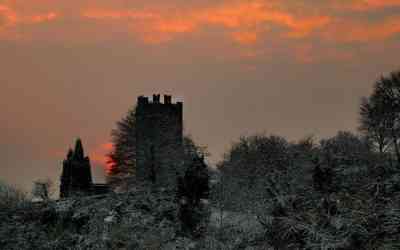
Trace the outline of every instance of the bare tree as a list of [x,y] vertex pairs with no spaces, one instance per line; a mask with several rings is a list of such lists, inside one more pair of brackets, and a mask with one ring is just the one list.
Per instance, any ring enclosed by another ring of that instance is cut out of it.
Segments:
[[330,138],[326,139],[322,139],[320,142],[321,153],[324,160],[329,166],[336,163],[341,164],[354,164],[360,162],[365,162],[369,156],[370,150],[370,145],[366,139],[348,131],[339,131],[336,135]]
[[0,180],[0,215],[2,211],[3,212],[11,211],[20,206],[26,203],[27,199],[26,193],[21,190],[6,183]]
[[375,82],[373,93],[362,101],[360,108],[360,121],[361,125],[360,127],[362,131],[372,138],[378,143],[380,152],[384,152],[386,146],[392,145],[399,164],[400,164],[400,148],[399,144],[400,136],[399,134],[400,130],[400,71],[393,72],[387,77],[383,76]]
[[53,187],[53,182],[49,179],[45,179],[41,180],[38,180],[34,181],[32,192],[33,197],[41,199],[43,201],[49,201],[54,192]]
[[290,160],[289,143],[281,136],[252,135],[247,137],[241,137],[239,141],[234,143],[228,153],[224,156],[224,160],[219,164],[219,168],[222,174],[227,174],[242,180],[252,188],[253,185],[256,186],[258,180],[262,179],[273,170],[286,170],[290,165]]
[[377,108],[373,100],[364,97],[361,101],[360,109],[359,113],[360,117],[359,123],[360,121],[359,131],[362,133],[376,145],[377,145],[379,153],[383,154],[388,148],[390,146],[391,138],[385,125],[385,120],[384,118]]

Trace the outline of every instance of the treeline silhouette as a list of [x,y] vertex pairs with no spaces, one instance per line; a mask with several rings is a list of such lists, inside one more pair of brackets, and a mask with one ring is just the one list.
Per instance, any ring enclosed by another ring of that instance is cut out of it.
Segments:
[[[84,210],[74,214],[75,204],[70,212],[75,215],[62,219],[70,223],[55,227],[37,221],[36,217],[54,218],[60,222],[55,208],[50,217],[44,213],[30,217],[34,224],[30,224],[30,239],[35,239],[36,228],[43,227],[42,238],[53,239],[52,244],[59,246],[60,239],[73,238],[65,249],[75,249],[78,245],[82,232],[96,244],[112,244],[100,249],[120,249],[131,245],[133,249],[163,249],[165,232],[169,233],[169,241],[182,241],[188,249],[338,249],[343,250],[366,249],[400,249],[400,70],[382,77],[376,81],[370,96],[362,98],[359,107],[359,126],[357,132],[340,131],[332,137],[318,140],[313,136],[307,136],[298,141],[290,141],[279,135],[256,134],[241,137],[233,143],[215,169],[206,165],[207,149],[196,144],[190,136],[184,136],[184,159],[185,175],[176,180],[177,190],[159,190],[147,183],[143,189],[131,187],[138,184],[135,180],[135,107],[131,108],[112,132],[113,149],[108,156],[109,160],[108,182],[115,187],[127,191],[122,195],[109,194],[107,202],[97,201],[100,207],[92,218],[89,207],[97,198],[88,198],[80,201]],[[22,192],[0,183],[0,214],[0,218],[11,218],[11,211],[29,206]],[[0,241],[9,246],[17,246],[15,242],[11,242],[9,236],[15,232],[24,235],[25,231],[16,226],[9,231],[10,219],[3,219],[9,223],[0,229]],[[48,182],[36,182],[34,193],[51,203],[46,186]],[[105,223],[114,223],[111,231],[115,237],[103,242]],[[160,238],[152,238],[156,229],[148,224],[163,226],[167,231],[157,231]],[[72,217],[79,222],[79,230],[75,232],[64,225],[77,226]],[[143,241],[133,240],[139,236],[134,230],[144,233],[140,237]],[[151,244],[143,246],[145,239],[151,239]],[[15,249],[25,249],[18,245]],[[90,228],[85,231],[80,228]]]
[[382,77],[375,83],[372,95],[362,98],[359,111],[359,134],[346,131],[341,131],[331,138],[323,139],[318,142],[312,137],[307,137],[297,142],[288,142],[285,138],[278,136],[256,135],[241,138],[232,146],[218,166],[221,173],[220,190],[226,194],[216,196],[215,203],[220,203],[224,209],[240,212],[251,211],[265,230],[265,242],[277,249],[400,249],[400,155],[399,151],[400,121],[400,72],[392,72],[389,77]]
[[[290,142],[280,136],[259,134],[243,137],[233,144],[217,167],[219,181],[212,187],[211,196],[212,206],[220,210],[241,213],[251,213],[257,217],[257,222],[262,225],[265,234],[263,240],[276,249],[400,249],[400,154],[399,149],[400,127],[400,72],[393,72],[387,77],[382,76],[374,85],[373,92],[370,96],[362,98],[359,109],[359,133],[340,131],[333,137],[317,141],[312,135],[296,142]],[[109,174],[110,179],[123,175],[134,169],[134,144],[133,137],[126,135],[134,129],[134,107],[112,132],[115,149],[110,155],[113,167]],[[190,138],[185,137],[185,153],[204,152]],[[235,235],[241,232],[230,232],[228,234]]]

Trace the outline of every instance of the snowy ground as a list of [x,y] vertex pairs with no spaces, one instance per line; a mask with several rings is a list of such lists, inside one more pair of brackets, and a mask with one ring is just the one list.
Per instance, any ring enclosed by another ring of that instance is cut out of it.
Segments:
[[235,228],[244,232],[261,232],[263,228],[257,219],[255,215],[251,214],[246,214],[228,211],[221,211],[215,208],[211,208],[211,214],[209,224],[211,227],[220,228],[230,227]]

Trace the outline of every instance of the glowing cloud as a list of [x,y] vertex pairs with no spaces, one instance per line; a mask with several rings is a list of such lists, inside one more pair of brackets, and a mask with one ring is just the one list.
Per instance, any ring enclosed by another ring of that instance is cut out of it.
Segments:
[[323,35],[328,40],[336,42],[362,42],[381,41],[386,40],[400,33],[400,16],[396,17],[391,17],[384,20],[378,23],[374,23],[366,24],[359,22],[341,22],[334,25],[329,28]]
[[30,15],[23,15],[14,10],[9,7],[4,5],[0,5],[0,28],[3,27],[9,27],[18,25],[20,23],[29,24],[33,24],[51,21],[57,18],[58,14],[57,13],[52,11],[50,12],[40,14]]
[[[30,24],[35,27],[62,18],[64,22],[59,22],[50,28],[55,32],[60,32],[60,37],[68,36],[78,41],[105,37],[103,30],[107,26],[110,30],[127,31],[118,33],[140,41],[144,44],[156,45],[171,43],[178,40],[193,37],[197,39],[217,39],[216,43],[234,44],[245,47],[251,45],[256,49],[265,50],[264,44],[286,44],[291,47],[287,50],[295,50],[301,57],[303,62],[310,61],[304,48],[308,48],[313,41],[317,40],[323,43],[339,46],[349,43],[371,43],[388,40],[400,33],[400,17],[390,12],[386,13],[386,9],[400,7],[400,0],[341,0],[323,1],[316,3],[306,0],[295,2],[287,0],[224,0],[216,2],[206,2],[202,3],[188,2],[184,4],[174,1],[168,5],[158,0],[151,3],[137,1],[127,4],[120,1],[99,1],[89,0],[81,2],[60,1],[56,4],[49,0],[32,0],[28,1],[16,0],[0,4],[0,36],[5,37],[9,34],[18,33],[18,25]],[[54,39],[54,33],[41,33],[39,28],[31,29],[24,27],[24,34],[15,35],[15,40],[24,35],[34,38],[38,37],[42,39]],[[70,24],[81,24],[90,30],[84,33],[72,30]],[[90,33],[97,34],[94,36],[84,36]],[[211,38],[207,35],[214,32]]]
[[234,40],[239,43],[242,44],[253,44],[257,42],[257,33],[255,32],[236,32],[232,34]]
[[3,27],[11,26],[16,24],[18,20],[17,14],[12,10],[8,7],[4,5],[0,5],[0,29]]
[[32,23],[39,23],[51,21],[57,18],[59,16],[54,12],[48,12],[50,13],[40,15],[36,15],[29,18]]
[[126,19],[140,19],[138,20],[145,19],[154,19],[158,17],[159,16],[156,16],[152,13],[148,12],[131,10],[130,11],[126,11],[94,10],[86,10],[81,13],[82,16],[87,18],[100,19],[113,19],[117,20]]
[[398,0],[358,0],[351,2],[351,9],[358,11],[363,11],[379,9],[383,8],[400,6],[400,1]]
[[[211,26],[220,26],[233,33],[233,40],[242,44],[255,42],[260,33],[268,29],[268,25],[276,25],[288,29],[287,36],[291,38],[303,37],[309,34],[315,30],[329,23],[330,19],[328,16],[296,17],[289,13],[275,9],[259,1],[248,1],[250,2],[226,3],[221,5],[199,9],[177,11],[173,13],[167,13],[160,10],[145,11],[141,10],[120,11],[116,10],[87,10],[82,13],[82,17],[104,20],[126,20],[136,27],[134,30],[142,36],[143,40],[151,43],[155,42],[169,41],[173,39],[175,35],[186,33],[191,33],[197,30]],[[250,32],[236,31],[256,27],[258,26],[265,26],[265,28]]]

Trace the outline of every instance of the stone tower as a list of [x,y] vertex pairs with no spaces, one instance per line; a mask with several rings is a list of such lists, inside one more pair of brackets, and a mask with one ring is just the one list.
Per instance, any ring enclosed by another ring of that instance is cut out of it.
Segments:
[[160,102],[160,95],[154,95],[151,103],[147,97],[139,96],[136,111],[136,175],[138,179],[151,181],[158,184],[163,185],[175,186],[177,177],[183,175],[183,106],[182,102],[172,103],[172,97],[164,94],[164,102]]
[[63,162],[63,169],[61,177],[60,192],[60,197],[64,198],[75,195],[85,195],[90,193],[93,185],[92,178],[90,162],[89,157],[85,157],[83,148],[82,143],[80,139],[76,140],[75,150],[70,149],[67,155],[67,157]]

